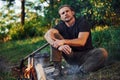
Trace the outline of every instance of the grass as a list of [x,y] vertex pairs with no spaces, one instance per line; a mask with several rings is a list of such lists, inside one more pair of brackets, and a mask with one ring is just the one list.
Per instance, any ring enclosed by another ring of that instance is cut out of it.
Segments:
[[[0,46],[0,56],[4,57],[9,61],[12,63],[16,63],[17,62],[21,59],[25,57],[27,55],[31,53],[35,50],[39,48],[41,46],[45,44],[46,42],[43,38],[39,37],[35,38],[23,40],[13,41],[6,42],[8,43],[1,43]],[[46,49],[41,51],[44,52],[48,51],[48,48],[44,48]]]
[[[38,37],[34,38],[31,38],[23,40],[11,41],[3,43],[0,43],[0,63],[2,62],[2,65],[1,66],[5,64],[6,68],[7,67],[13,66],[20,65],[20,60],[27,56],[27,55],[31,53],[37,49],[39,48],[47,42],[43,39],[44,38]],[[6,71],[2,70],[3,69],[5,68],[1,68],[0,71],[0,80],[17,80],[13,77],[12,77],[10,72],[8,71],[4,72]],[[45,52],[49,53],[49,46],[47,46],[47,47],[40,51],[40,53],[45,53]],[[3,63],[2,60],[2,59],[6,59],[5,60]]]
[[[11,41],[4,43],[0,43],[0,60],[1,62],[1,58],[5,59],[5,63],[9,65],[7,67],[11,65],[20,65],[20,60],[24,58],[26,56],[31,53],[35,50],[39,48],[47,42],[43,39],[45,38],[37,37],[35,38],[31,38],[23,40]],[[116,75],[120,74],[118,67],[119,69],[120,67],[119,63],[110,67],[108,67],[104,69],[90,75],[87,79],[87,80],[114,80],[118,80],[118,79],[115,79],[116,77],[117,78],[118,76]],[[112,57],[116,58],[117,55],[118,61],[120,58],[119,59],[120,55],[118,54],[120,50],[120,46],[118,43],[116,46],[116,44],[108,46],[108,44],[107,44],[102,47],[106,47],[107,49],[110,54],[114,53],[114,57],[113,55],[110,56],[113,56],[109,58],[111,59]],[[3,72],[2,74],[0,70],[0,80],[16,80],[11,74],[10,72]],[[50,52],[49,50],[49,46],[44,49],[40,51],[42,52],[39,53],[47,53],[45,52],[49,53]],[[115,78],[114,79],[110,79],[112,78],[111,77],[113,78]],[[1,67],[3,65],[2,63]],[[115,54],[116,52],[116,55]]]

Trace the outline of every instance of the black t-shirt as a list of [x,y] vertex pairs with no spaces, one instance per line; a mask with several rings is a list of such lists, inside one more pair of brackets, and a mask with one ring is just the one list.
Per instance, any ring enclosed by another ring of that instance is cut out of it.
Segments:
[[89,50],[93,48],[92,44],[91,35],[90,27],[87,21],[83,18],[79,18],[75,20],[75,24],[73,26],[69,27],[67,27],[67,26],[63,21],[59,22],[59,24],[54,27],[54,28],[58,30],[61,35],[62,35],[64,39],[73,39],[78,38],[79,31],[80,32],[89,32],[90,33],[86,43],[85,46],[81,47],[82,46],[78,47],[70,46],[71,47],[73,51],[82,51]]

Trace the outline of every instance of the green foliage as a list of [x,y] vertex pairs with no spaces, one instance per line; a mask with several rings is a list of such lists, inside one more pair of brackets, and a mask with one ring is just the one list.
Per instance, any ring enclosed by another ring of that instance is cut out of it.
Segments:
[[9,72],[8,72],[4,73],[0,73],[0,80],[17,80],[13,77],[12,76]]
[[92,36],[93,34],[93,42],[97,45],[95,46],[100,46],[104,44],[119,44],[120,42],[120,37],[118,37],[120,33],[120,27],[115,27],[117,28],[112,27],[110,28],[99,31],[95,30],[97,31],[93,31]]
[[[15,41],[17,40],[6,42],[8,43],[1,43],[0,48],[1,48],[0,51],[0,56],[5,57],[5,59],[7,59],[10,63],[17,64],[18,63],[19,65],[19,61],[27,55],[31,53],[35,50],[39,48],[41,46],[45,44],[46,42],[43,37],[34,37],[36,38],[31,38],[23,40],[19,40]],[[49,52],[49,46],[47,47],[41,51],[41,53],[45,52]]]
[[[0,13],[1,17],[0,24],[0,26],[5,26],[3,27],[7,26],[2,24],[5,24],[7,22],[12,22],[13,19],[14,21],[15,23],[11,23],[12,25],[13,26],[7,29],[10,29],[10,33],[11,39],[22,39],[37,36],[43,36],[47,29],[53,27],[51,26],[55,25],[56,21],[59,20],[58,9],[59,6],[64,4],[68,4],[72,6],[75,10],[76,12],[76,16],[86,16],[86,17],[90,22],[92,24],[92,28],[95,25],[110,25],[114,22],[115,24],[113,25],[118,25],[119,23],[120,18],[118,12],[119,14],[119,10],[118,10],[120,6],[118,5],[119,3],[119,1],[115,0],[114,1],[112,0],[111,1],[107,0],[88,0],[84,1],[84,0],[50,0],[39,0],[34,2],[26,1],[25,7],[26,5],[26,16],[25,25],[22,27],[20,24],[15,22],[19,17],[19,14],[15,14],[14,11],[15,13],[14,9],[10,9],[6,7],[4,7],[0,10],[3,11],[5,8],[7,11],[3,13]],[[44,17],[39,15],[39,12],[43,12],[42,11],[41,7],[40,8],[40,10],[34,8],[37,6],[37,7],[41,6],[41,5],[37,5],[40,3],[43,4],[45,2],[49,5],[47,6],[43,5],[44,11],[43,9],[44,15]],[[101,39],[96,43],[100,45]],[[107,33],[101,32],[102,34],[106,34]],[[114,6],[117,5],[118,7]],[[97,35],[96,33],[95,35]],[[18,28],[19,27],[21,28]]]
[[16,40],[20,39],[24,39],[25,38],[24,31],[25,33],[24,28],[24,27],[19,24],[15,26],[13,26],[10,30],[10,35],[11,39]]
[[120,42],[120,36],[119,38],[120,31],[120,27],[115,27],[111,28],[110,32],[112,40],[111,39],[111,43],[119,44]]
[[[0,26],[0,39],[2,42],[4,38],[9,37],[9,39],[14,40],[24,39],[27,38],[39,36],[43,36],[44,35],[46,31],[49,27],[46,27],[47,25],[43,17],[31,12],[32,13],[27,14],[27,17],[29,17],[29,19],[27,19],[24,26],[23,26],[18,22],[17,22],[2,26],[1,28]],[[5,30],[8,30],[6,34]]]
[[[116,0],[103,0],[105,1],[101,0],[38,0],[33,2],[31,1],[24,1],[27,3],[25,4],[26,10],[26,16],[25,16],[28,21],[30,17],[33,17],[31,16],[27,17],[29,13],[31,13],[32,12],[37,14],[38,15],[39,15],[44,12],[44,22],[41,23],[45,24],[46,24],[46,25],[51,27],[51,26],[55,25],[55,20],[59,18],[58,12],[58,8],[60,5],[67,4],[71,5],[75,10],[77,18],[79,16],[86,16],[86,18],[90,21],[92,25],[119,25],[120,19],[120,10],[119,10],[120,8],[119,3],[120,5],[120,1]],[[20,13],[15,13],[14,7],[13,9],[14,3],[12,6],[6,7],[7,5],[6,3],[3,8],[2,7],[0,11],[3,13],[0,13],[1,17],[0,15],[0,24],[4,25],[7,21],[8,23],[12,22],[16,22],[19,18],[20,20]],[[5,1],[9,1],[13,2],[16,0],[2,0]],[[46,1],[47,5],[48,6],[44,5],[43,5]]]
[[31,21],[27,22],[24,26],[24,30],[26,37],[31,37],[35,36],[37,31],[36,26],[33,25],[35,24]]
[[92,32],[92,36],[93,44],[95,47],[98,47],[102,45],[103,44],[107,43],[111,41],[111,38],[110,29],[109,29],[105,27],[101,27],[100,26],[96,27]]
[[[88,19],[92,26],[101,25],[115,25],[113,24],[119,25],[120,18],[120,14],[118,13],[120,13],[119,9],[120,7],[118,6],[118,7],[114,5],[118,5],[119,4],[119,1],[115,0],[103,0],[105,1],[101,0],[73,0],[75,1],[71,0],[72,1],[68,0],[59,0],[53,1],[55,0],[50,0],[50,2],[48,4],[50,5],[44,8],[44,12],[45,18],[47,22],[51,23],[52,27],[55,23],[52,22],[55,22],[56,18],[59,18],[58,13],[58,8],[60,5],[67,4],[71,5],[75,10],[77,18],[79,16],[84,16]],[[44,1],[46,0],[42,0]]]
[[92,32],[93,45],[96,47],[102,47],[106,48],[109,53],[109,59],[111,59],[120,60],[120,53],[119,55],[120,49],[120,36],[119,38],[120,31],[120,27],[111,27],[106,29],[100,30],[93,29],[95,30],[93,31]]
[[30,16],[31,15],[32,17],[27,21],[26,22],[24,26],[20,26],[22,25],[19,23],[14,23],[12,27],[13,28],[10,28],[9,36],[10,36],[12,40],[16,40],[28,38],[33,37],[39,36],[43,36],[45,33],[47,29],[47,26],[45,29],[45,24],[42,24],[42,22],[44,22],[43,18],[40,16],[38,16],[34,14],[32,16],[32,14],[27,15]]
[[8,32],[9,32],[8,28],[1,26],[0,29],[0,41],[1,41],[8,36]]
[[39,31],[36,26],[32,26],[34,25],[30,22],[30,23],[24,25],[26,26],[20,26],[22,25],[15,26],[10,29],[10,35],[12,40],[16,40],[23,39],[31,37],[40,36],[44,35],[43,34],[42,30]]

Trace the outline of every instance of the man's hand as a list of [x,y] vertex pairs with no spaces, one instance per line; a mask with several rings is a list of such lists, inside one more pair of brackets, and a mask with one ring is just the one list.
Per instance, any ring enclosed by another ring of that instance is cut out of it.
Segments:
[[52,45],[54,48],[58,48],[60,46],[64,45],[64,40],[60,40],[56,39],[53,43]]
[[69,55],[70,53],[71,55],[72,50],[69,45],[63,45],[59,47],[58,50],[64,52],[64,53]]

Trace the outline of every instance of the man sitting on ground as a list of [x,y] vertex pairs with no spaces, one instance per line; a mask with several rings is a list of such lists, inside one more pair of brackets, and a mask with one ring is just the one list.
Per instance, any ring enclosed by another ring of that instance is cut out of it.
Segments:
[[[45,38],[47,41],[52,47],[52,61],[54,62],[55,70],[53,74],[54,75],[56,76],[61,74],[61,69],[62,71],[61,65],[62,57],[64,57],[64,58],[68,64],[72,65],[76,65],[80,68],[75,72],[78,73],[86,73],[91,72],[97,70],[102,66],[104,65],[105,60],[106,60],[108,55],[107,51],[103,48],[94,48],[92,45],[92,41],[90,28],[89,24],[85,18],[84,17],[78,18],[75,17],[75,13],[72,7],[68,5],[64,5],[60,7],[58,12],[60,16],[61,20],[55,27],[47,31],[45,35]],[[66,74],[71,74],[73,73],[68,71]]]

